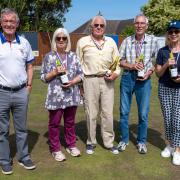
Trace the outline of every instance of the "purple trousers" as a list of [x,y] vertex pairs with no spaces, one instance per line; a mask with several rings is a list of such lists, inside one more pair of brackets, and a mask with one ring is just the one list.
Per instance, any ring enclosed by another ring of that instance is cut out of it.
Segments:
[[48,127],[49,131],[49,135],[50,151],[52,152],[56,152],[60,150],[61,149],[60,138],[59,140],[60,130],[60,124],[62,116],[63,116],[64,120],[64,135],[67,147],[71,148],[74,147],[75,147],[76,140],[75,127],[75,118],[77,107],[78,106],[71,106],[73,107],[68,107],[64,109],[50,110],[49,111],[49,123]]

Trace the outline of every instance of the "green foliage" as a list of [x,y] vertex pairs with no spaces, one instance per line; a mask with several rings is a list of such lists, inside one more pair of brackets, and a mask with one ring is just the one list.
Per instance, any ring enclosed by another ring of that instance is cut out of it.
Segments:
[[126,37],[131,35],[135,33],[135,30],[133,25],[130,25],[126,26],[123,30],[121,34],[123,37]]
[[157,35],[161,35],[165,33],[166,31],[167,26],[168,22],[174,19],[179,20],[180,20],[180,1],[178,0],[149,0],[149,1],[146,5],[141,8],[142,12],[149,18],[149,32]]
[[63,22],[65,22],[64,13],[68,12],[68,8],[71,7],[71,0],[17,0],[0,0],[0,8],[2,9],[6,7],[10,7],[15,9],[18,13],[20,18],[20,31],[54,31],[57,27],[61,27],[63,26]]

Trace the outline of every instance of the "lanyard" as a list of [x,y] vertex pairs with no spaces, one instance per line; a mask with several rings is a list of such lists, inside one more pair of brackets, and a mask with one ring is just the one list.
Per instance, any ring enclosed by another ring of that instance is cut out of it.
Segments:
[[59,61],[62,67],[63,66],[66,70],[67,66],[67,55],[66,53],[66,57],[64,61],[59,55],[57,51],[56,52],[56,56]]
[[180,52],[179,51],[175,60],[177,65],[178,59],[179,61],[179,56]]
[[136,41],[135,48],[136,54],[136,58],[138,58],[140,56],[142,48],[144,41],[144,37],[143,40],[139,42]]
[[91,36],[91,38],[93,42],[97,48],[98,50],[102,50],[104,45],[104,43],[101,45],[99,45]]

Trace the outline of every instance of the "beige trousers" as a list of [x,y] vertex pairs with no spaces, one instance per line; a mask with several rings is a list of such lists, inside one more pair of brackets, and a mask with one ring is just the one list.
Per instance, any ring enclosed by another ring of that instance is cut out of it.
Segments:
[[105,148],[109,148],[113,147],[114,136],[113,125],[113,115],[114,95],[114,82],[108,82],[104,80],[104,77],[84,77],[83,85],[84,89],[85,107],[85,111],[87,120],[87,124],[88,134],[87,144],[91,144],[94,145],[97,143],[96,140],[96,131],[97,121],[98,115],[100,115],[101,121],[101,134]]

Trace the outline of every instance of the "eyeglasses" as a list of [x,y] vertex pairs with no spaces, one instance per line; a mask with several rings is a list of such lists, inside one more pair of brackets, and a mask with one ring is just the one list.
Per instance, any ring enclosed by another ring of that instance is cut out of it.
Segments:
[[178,34],[180,31],[178,30],[171,30],[167,32],[169,33],[167,34],[172,35],[174,32],[174,34]]
[[137,27],[139,25],[144,26],[147,24],[144,22],[136,22],[134,23]]
[[65,37],[56,37],[56,41],[60,42],[62,39],[62,41],[66,41],[67,39],[67,37],[63,36]]
[[94,24],[95,29],[96,28],[101,27],[99,28],[104,28],[106,26],[103,24]]

